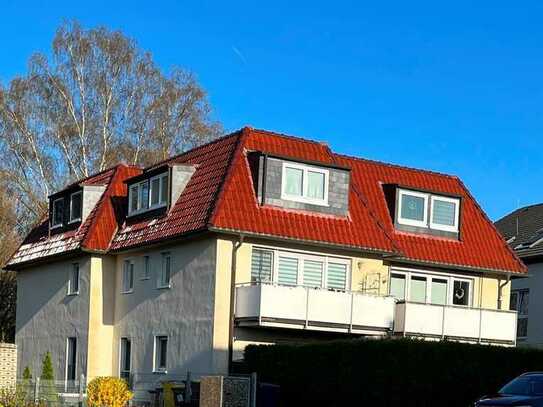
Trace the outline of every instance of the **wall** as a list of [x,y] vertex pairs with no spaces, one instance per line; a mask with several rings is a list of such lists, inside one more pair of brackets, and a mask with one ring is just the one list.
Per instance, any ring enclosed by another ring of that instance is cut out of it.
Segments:
[[16,385],[17,362],[17,350],[16,345],[12,344],[0,343],[0,389],[8,387],[12,387]]
[[[116,268],[113,353],[113,371],[116,376],[119,371],[119,358],[120,338],[125,337],[131,339],[132,353],[131,370],[139,376],[139,380],[155,382],[160,379],[160,374],[153,374],[154,336],[159,335],[168,335],[168,375],[184,375],[188,370],[200,373],[214,373],[213,348],[213,324],[216,263],[216,239],[203,239],[142,251],[137,251],[117,257]],[[134,289],[132,293],[121,294],[123,262],[126,259],[133,259],[135,264]],[[157,289],[157,282],[161,268],[162,260],[161,254],[166,251],[171,253],[171,288]],[[143,267],[143,255],[150,255],[151,279],[142,279]]]
[[543,348],[543,288],[543,262],[528,264],[528,278],[512,279],[512,289],[529,289],[528,322],[528,336],[526,340],[518,340],[518,346],[530,346]]
[[[77,340],[78,353],[77,376],[86,372],[87,364],[87,342],[89,315],[90,266],[91,260],[89,256],[82,257],[36,266],[22,270],[17,273],[17,299],[16,343],[18,350],[18,377],[22,377],[22,372],[26,366],[30,367],[33,376],[37,377],[41,372],[42,361],[47,351],[51,353],[56,380],[63,380],[65,376],[67,338],[75,336]],[[79,295],[67,295],[69,273],[74,262],[79,262],[80,269]]]
[[114,371],[113,356],[115,296],[116,285],[115,284],[115,270],[116,264],[115,257],[111,256],[96,256],[91,258],[90,277],[89,335],[88,340],[88,366],[87,375],[89,381],[98,376],[108,376],[117,375]]

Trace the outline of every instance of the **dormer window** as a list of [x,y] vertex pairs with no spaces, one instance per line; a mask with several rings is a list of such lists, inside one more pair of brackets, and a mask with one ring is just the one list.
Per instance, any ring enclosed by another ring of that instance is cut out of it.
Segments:
[[59,227],[63,225],[64,217],[64,198],[58,198],[53,201],[52,206],[52,216],[51,227],[54,228]]
[[132,215],[144,212],[149,210],[156,209],[166,206],[168,201],[168,173],[166,172],[134,184],[130,185],[129,190],[129,215]]
[[282,169],[282,184],[281,199],[290,200],[324,206],[328,205],[328,186],[329,170],[321,168],[289,162],[284,162]]
[[82,191],[78,191],[76,192],[71,194],[70,197],[70,223],[75,222],[81,221],[82,217],[82,197],[83,193]]
[[398,203],[397,220],[398,224],[441,231],[457,233],[459,228],[460,199],[456,198],[442,196],[429,193],[402,189],[398,189]]

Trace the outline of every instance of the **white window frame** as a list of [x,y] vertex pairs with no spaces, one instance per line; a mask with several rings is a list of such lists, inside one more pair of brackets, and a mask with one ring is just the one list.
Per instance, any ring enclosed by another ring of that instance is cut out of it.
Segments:
[[[431,205],[430,213],[431,211],[430,220],[430,228],[438,230],[448,231],[453,232],[458,232],[459,220],[460,204],[460,200],[457,198],[453,198],[435,195],[431,195],[431,202],[430,207]],[[434,203],[436,200],[446,202],[452,203],[455,205],[454,222],[453,226],[439,224],[433,222]]]
[[[281,194],[281,199],[323,206],[328,206],[329,178],[329,170],[322,168],[306,165],[290,162],[283,162],[282,165]],[[286,192],[286,169],[289,168],[296,169],[302,171],[302,196],[290,195]],[[312,198],[308,197],[308,171],[324,174],[324,199]]]
[[142,256],[142,274],[140,280],[148,280],[152,277],[150,276],[151,272],[151,258],[149,255],[146,255]]
[[[164,334],[155,334],[153,340],[153,372],[161,374],[167,374],[168,364],[168,355],[170,347],[170,339],[168,335]],[[165,337],[167,341],[166,358],[166,367],[158,367],[157,359],[158,355],[158,339]]]
[[63,203],[63,213],[62,220],[58,223],[54,223],[55,221],[55,206],[57,202],[61,201],[65,201],[64,200],[64,197],[61,197],[54,200],[53,200],[52,204],[51,223],[51,229],[62,227],[64,222],[64,215],[65,213],[64,202]]
[[70,340],[71,339],[75,339],[75,355],[74,360],[75,358],[74,373],[74,380],[78,380],[77,379],[78,355],[79,347],[78,341],[76,336],[72,337],[67,337],[66,342],[65,363],[65,385],[67,389],[68,383],[68,378],[69,356],[70,346],[69,348]]
[[[76,262],[75,263],[71,263],[71,267],[69,271],[68,286],[68,288],[67,295],[71,296],[75,295],[79,295],[80,285],[80,271],[81,273],[80,264]],[[73,284],[74,278],[74,267],[77,266],[77,290],[74,290]]]
[[122,373],[123,373],[127,372],[124,370],[123,349],[123,340],[130,342],[130,349],[131,347],[130,356],[130,371],[128,371],[129,375],[131,374],[132,368],[132,363],[133,359],[132,354],[133,354],[132,349],[132,340],[131,338],[126,336],[122,336],[119,341],[119,365],[118,374],[119,378],[122,378]]
[[[161,255],[161,265],[160,272],[157,279],[157,289],[167,289],[171,288],[172,271],[173,267],[172,263],[173,257],[171,253],[172,252],[162,252]],[[169,256],[169,268],[170,266],[169,275],[169,279],[167,283],[168,284],[163,283],[163,277],[165,273],[165,258]]]
[[[405,225],[422,227],[427,228],[428,226],[428,206],[429,194],[403,189],[399,189],[398,204],[398,209],[397,213],[398,219],[398,223]],[[403,218],[401,214],[402,214],[403,199],[402,199],[404,195],[412,196],[424,199],[424,203],[423,220],[421,221],[411,219]]]
[[[128,187],[128,215],[131,216],[143,213],[160,208],[166,207],[169,202],[161,202],[163,184],[162,182],[162,178],[169,178],[169,172],[167,171],[162,173],[130,185]],[[158,179],[159,191],[159,201],[157,204],[151,205],[152,195],[152,182],[154,179]],[[148,197],[147,208],[142,207],[141,194],[141,190],[144,184],[148,184]],[[133,211],[131,205],[132,201],[134,192],[134,188],[136,189],[137,201],[137,208]],[[166,182],[166,187],[168,187],[169,182]]]
[[[129,294],[134,292],[134,284],[135,274],[134,276],[135,270],[135,264],[134,259],[128,258],[130,259],[124,259],[122,265],[121,288],[121,294]],[[128,273],[126,273],[126,268],[125,268],[128,263],[128,271],[132,273],[132,277],[131,279],[132,283],[132,287],[125,288],[127,287],[125,279],[127,277]]]
[[[400,301],[412,302],[410,298],[411,282],[411,277],[422,277],[426,279],[426,287],[425,304],[440,306],[449,306],[469,308],[473,308],[474,292],[474,279],[469,277],[458,276],[431,271],[423,271],[419,270],[393,267],[390,270],[390,275],[394,274],[403,275],[405,276],[405,287],[404,300]],[[446,304],[435,304],[431,302],[432,279],[447,280],[447,300]],[[469,283],[469,292],[468,305],[461,305],[453,304],[453,293],[454,281],[464,281]],[[389,282],[388,287],[388,294],[391,295],[391,287]]]
[[[511,290],[511,294],[516,292],[517,296],[517,300],[515,305],[515,309],[517,313],[517,324],[518,326],[518,321],[522,319],[527,321],[528,326],[527,329],[529,326],[529,308],[530,310],[529,296],[528,299],[528,313],[520,313],[520,309],[519,311],[520,305],[521,293],[523,294],[528,293],[528,297],[529,295],[530,297],[530,290],[527,288],[523,288],[521,289],[515,289]],[[518,339],[524,340],[528,338],[528,332],[526,332],[526,336],[517,336]],[[511,305],[510,303],[510,307],[511,309]]]
[[[82,220],[83,204],[83,191],[79,191],[72,193],[70,196],[70,218],[69,223],[74,223]],[[77,195],[81,195],[81,209],[80,207],[81,212],[77,218],[73,218],[73,197]]]
[[346,281],[344,291],[351,291],[351,271],[352,261],[350,258],[334,256],[325,254],[308,251],[292,251],[270,246],[256,245],[251,248],[251,257],[253,249],[272,251],[272,274],[270,283],[275,284],[279,284],[278,279],[279,269],[279,257],[282,255],[298,259],[298,272],[296,286],[304,286],[303,281],[304,260],[318,261],[323,262],[322,284],[320,288],[334,290],[343,291],[343,290],[335,288],[328,288],[327,282],[328,278],[328,263],[336,263],[346,265]]

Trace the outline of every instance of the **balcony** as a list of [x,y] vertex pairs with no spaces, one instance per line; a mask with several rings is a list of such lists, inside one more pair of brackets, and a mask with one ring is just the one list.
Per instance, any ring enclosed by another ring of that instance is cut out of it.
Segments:
[[345,333],[383,335],[392,333],[394,316],[394,301],[393,297],[373,296],[360,293],[294,286],[285,286],[270,284],[251,285],[247,284],[236,287],[236,304],[235,317],[237,326],[281,327],[286,328]]
[[425,338],[445,339],[476,343],[483,343],[500,345],[516,345],[516,330],[517,316],[516,312],[508,311],[450,306],[404,302],[397,302],[395,317],[394,330],[395,334]]

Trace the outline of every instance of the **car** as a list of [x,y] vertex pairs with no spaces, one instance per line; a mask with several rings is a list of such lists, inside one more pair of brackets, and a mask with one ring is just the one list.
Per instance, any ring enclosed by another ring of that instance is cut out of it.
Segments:
[[496,394],[484,396],[475,403],[475,407],[499,407],[504,406],[527,407],[543,407],[543,372],[529,372],[521,375],[511,381],[501,388]]

